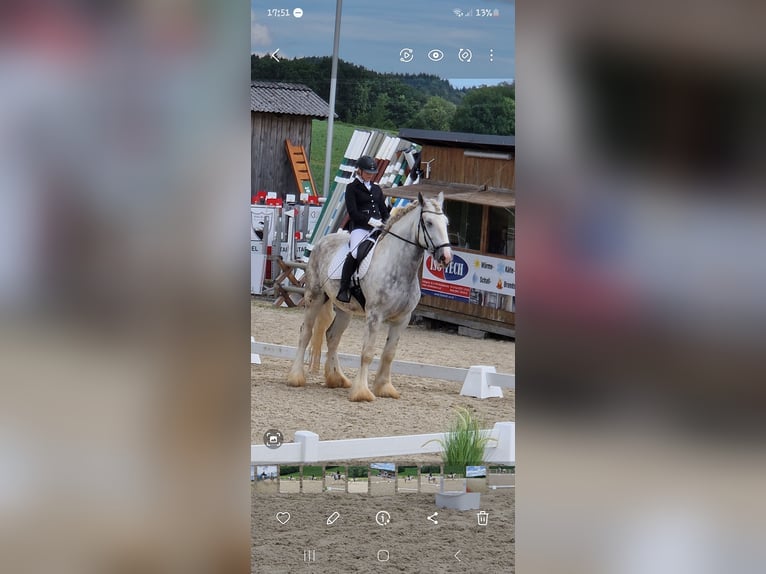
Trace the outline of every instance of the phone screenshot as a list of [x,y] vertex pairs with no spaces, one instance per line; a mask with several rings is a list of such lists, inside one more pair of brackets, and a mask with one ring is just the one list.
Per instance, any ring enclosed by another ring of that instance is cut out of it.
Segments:
[[515,1],[449,3],[434,1],[251,1],[251,410],[252,572],[513,572],[515,563],[515,135]]

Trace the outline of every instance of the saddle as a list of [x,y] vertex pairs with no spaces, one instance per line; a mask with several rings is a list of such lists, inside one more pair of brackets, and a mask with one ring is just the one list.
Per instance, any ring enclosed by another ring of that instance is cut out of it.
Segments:
[[[360,280],[365,276],[370,266],[370,263],[375,249],[376,241],[371,237],[361,243],[359,247],[358,255],[363,257],[352,277],[352,282]],[[348,253],[348,246],[342,245],[335,253],[329,267],[330,271],[328,278],[340,280],[341,277],[343,264]],[[367,252],[363,252],[366,248]]]
[[[361,288],[360,281],[366,274],[369,268],[377,242],[377,234],[374,234],[365,240],[359,245],[357,255],[361,260],[352,276],[349,290],[352,296],[357,299],[363,310],[365,307],[366,300]],[[343,244],[336,252],[333,257],[330,267],[329,279],[341,279],[343,265],[348,252],[347,246]]]

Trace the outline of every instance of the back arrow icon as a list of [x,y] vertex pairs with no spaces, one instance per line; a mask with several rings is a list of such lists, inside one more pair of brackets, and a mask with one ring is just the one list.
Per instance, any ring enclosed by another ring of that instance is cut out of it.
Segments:
[[459,559],[458,555],[461,551],[462,550],[458,550],[454,555],[455,558],[460,562],[461,562],[460,557]]
[[438,517],[438,512],[435,512],[434,514],[426,518],[428,519],[428,520],[433,522],[434,524],[438,524],[438,522],[435,518],[437,515]]
[[270,54],[270,57],[279,62],[279,58],[277,57],[276,56],[280,49],[278,47],[274,52]]

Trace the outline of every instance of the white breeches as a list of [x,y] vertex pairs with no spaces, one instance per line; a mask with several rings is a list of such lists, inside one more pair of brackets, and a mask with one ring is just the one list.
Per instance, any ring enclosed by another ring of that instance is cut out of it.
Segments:
[[364,229],[359,228],[355,229],[351,232],[349,243],[349,249],[352,254],[356,259],[357,256],[357,249],[361,242],[365,240],[368,236],[370,232]]

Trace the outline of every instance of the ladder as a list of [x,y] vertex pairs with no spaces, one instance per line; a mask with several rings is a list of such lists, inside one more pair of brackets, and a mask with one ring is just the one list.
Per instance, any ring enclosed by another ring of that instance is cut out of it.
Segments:
[[293,145],[289,139],[285,139],[285,143],[286,149],[292,168],[299,194],[305,193],[311,196],[317,197],[316,185],[313,179],[308,161],[306,157],[305,148],[301,145]]

